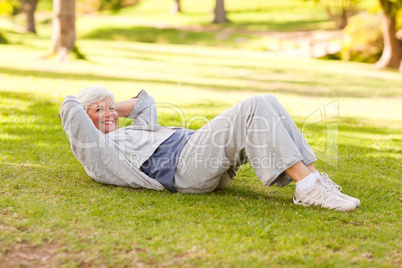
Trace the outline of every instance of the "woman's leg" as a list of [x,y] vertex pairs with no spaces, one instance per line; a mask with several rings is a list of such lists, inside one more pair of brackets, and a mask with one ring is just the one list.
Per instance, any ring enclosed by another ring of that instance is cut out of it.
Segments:
[[305,166],[302,162],[299,162],[285,171],[288,176],[296,183],[301,181],[311,174],[312,173],[309,169],[309,168]]
[[311,205],[318,206],[339,211],[353,211],[356,207],[356,203],[349,198],[344,198],[338,194],[332,189],[332,185],[328,184],[323,178],[310,172],[316,170],[313,164],[310,164],[307,168],[303,163],[299,162],[285,171],[292,179],[296,184],[296,187],[293,199],[294,204],[309,206]]
[[286,115],[283,111],[279,114],[280,109],[272,104],[273,97],[259,96],[249,98],[224,112],[212,120],[194,134],[184,148],[180,157],[181,164],[176,171],[175,179],[177,191],[198,192],[210,191],[212,187],[216,186],[216,178],[229,170],[237,170],[238,167],[246,162],[250,162],[258,178],[267,186],[280,182],[282,187],[292,181],[284,172],[299,162],[308,165],[317,160],[314,154],[295,125],[290,115]]
[[[351,202],[357,207],[361,205],[360,200],[351,196],[342,193],[342,188],[330,179],[328,175],[324,173],[320,174],[315,167],[313,163],[307,166],[305,166],[300,162],[295,165],[289,169],[285,171],[287,175],[289,175],[296,184],[296,189],[295,196],[301,196],[300,191],[306,191],[314,187],[316,179],[320,179],[320,183],[325,184],[325,187],[333,193],[335,193],[339,197],[347,201]],[[294,197],[295,203],[301,198]],[[313,175],[309,175],[310,171]],[[349,205],[348,207],[354,207]]]
[[[293,180],[298,183],[308,177],[315,178],[311,171],[316,172],[313,162],[317,160],[314,154],[295,124],[292,118],[273,96],[267,95],[265,96],[254,96],[238,104],[219,115],[194,134],[184,148],[180,156],[179,166],[176,170],[175,179],[175,188],[180,192],[196,193],[209,192],[215,189],[221,185],[225,186],[229,184],[227,180],[233,178],[238,167],[246,162],[250,162],[257,176],[265,185],[269,186],[279,182],[282,187]],[[323,189],[324,185],[314,183],[315,187],[322,195],[326,193]],[[354,205],[346,201],[346,206],[339,210],[351,210]],[[331,200],[336,199],[337,203],[344,201],[330,194]],[[329,208],[334,208],[330,205],[320,204]],[[318,197],[315,193],[314,197]]]
[[313,163],[310,164],[306,166],[308,170],[312,173],[315,173],[319,171],[315,168],[315,167]]
[[301,132],[296,125],[293,119],[287,111],[275,96],[270,94],[267,94],[262,96],[269,104],[276,113],[278,117],[276,120],[280,120],[281,123],[286,131],[289,135],[289,136],[295,144],[301,154],[303,158],[302,163],[308,167],[317,160],[311,148]]

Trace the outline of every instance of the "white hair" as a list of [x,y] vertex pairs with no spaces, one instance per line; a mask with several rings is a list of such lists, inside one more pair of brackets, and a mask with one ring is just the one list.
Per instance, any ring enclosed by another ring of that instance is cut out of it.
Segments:
[[95,86],[91,87],[87,87],[83,89],[75,96],[85,110],[87,110],[89,105],[96,103],[107,97],[107,96],[111,98],[113,102],[115,102],[115,98],[112,92],[111,92],[106,88],[102,86]]

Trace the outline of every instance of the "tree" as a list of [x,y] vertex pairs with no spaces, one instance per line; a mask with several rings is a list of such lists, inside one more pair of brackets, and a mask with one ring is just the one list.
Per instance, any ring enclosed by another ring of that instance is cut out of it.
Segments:
[[1,15],[5,14],[14,16],[18,14],[22,11],[26,14],[27,18],[27,22],[26,29],[27,32],[36,33],[35,24],[34,14],[39,0],[0,0],[0,13]]
[[212,23],[222,24],[225,23],[229,22],[229,21],[226,16],[226,13],[224,5],[224,0],[216,0],[216,4],[214,10],[214,19]]
[[342,29],[346,27],[348,23],[349,18],[355,13],[356,9],[356,5],[362,0],[339,0],[331,1],[327,0],[323,0],[328,15],[330,19],[336,23],[338,29]]
[[69,55],[69,51],[76,49],[75,44],[76,35],[75,28],[75,0],[53,0],[53,7],[54,15],[53,19],[52,42],[52,54],[58,53],[57,54],[60,60],[67,60]]
[[35,24],[34,14],[39,0],[20,0],[20,2],[22,9],[25,13],[27,17],[27,22],[26,31],[34,33],[36,33]]
[[[336,23],[336,28],[338,29],[342,29],[346,27],[348,23],[349,18],[355,13],[356,7],[358,3],[362,0],[311,0],[317,3],[319,3],[324,6],[328,15],[330,20]],[[310,0],[302,0],[305,1],[312,1]]]
[[181,4],[180,0],[173,0],[171,8],[171,13],[174,14],[180,13],[182,11],[181,8]]
[[402,8],[402,0],[378,0],[381,6],[383,11],[383,29],[384,49],[381,57],[377,63],[375,67],[382,68],[388,67],[398,69],[402,72],[402,35],[402,29],[400,29],[398,33],[396,26],[396,19],[398,10]]
[[76,0],[76,8],[78,12],[87,13],[93,13],[93,12],[109,10],[109,11],[116,12],[123,8],[130,6],[136,5],[138,4],[140,0]]
[[0,15],[12,15],[12,16],[16,15],[21,11],[20,2],[17,0],[0,0]]

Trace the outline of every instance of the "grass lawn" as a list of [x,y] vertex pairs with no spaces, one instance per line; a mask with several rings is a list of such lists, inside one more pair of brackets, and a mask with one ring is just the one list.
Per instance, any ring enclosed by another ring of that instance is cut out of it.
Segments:
[[269,50],[273,46],[269,44],[279,42],[268,35],[274,34],[278,31],[295,31],[324,30],[333,29],[334,24],[330,21],[323,7],[310,2],[303,2],[299,0],[288,0],[277,2],[254,0],[247,3],[240,0],[225,1],[227,16],[230,22],[224,25],[212,25],[214,1],[195,1],[187,0],[181,1],[183,13],[175,15],[169,13],[171,1],[146,0],[138,5],[124,9],[117,13],[103,12],[104,16],[96,18],[92,16],[83,16],[78,27],[81,29],[84,38],[111,40],[120,40],[151,43],[186,44],[227,48],[232,47],[259,50]]
[[[320,28],[324,29],[333,28],[332,23],[328,21],[328,18],[324,8],[312,2],[305,2],[298,0],[271,1],[257,0],[253,0],[245,2],[241,0],[225,0],[225,7],[230,23],[224,27],[231,27],[251,30],[270,31],[276,30],[283,31],[308,30]],[[215,4],[214,0],[197,1],[187,0],[181,0],[182,13],[175,15],[169,14],[171,3],[170,1],[147,0],[138,5],[125,9],[118,13],[119,16],[129,16],[144,21],[153,22],[158,21],[161,25],[165,24],[174,25],[205,25],[210,23],[213,19],[213,11]]]
[[[264,52],[162,43],[149,44],[124,40],[79,39],[78,44],[89,61],[76,60],[61,64],[52,58],[45,60],[38,58],[46,53],[50,44],[48,26],[42,24],[39,37],[17,34],[10,27],[4,31],[12,45],[0,45],[0,261],[2,267],[131,267],[171,266],[176,267],[260,267],[286,265],[317,267],[373,266],[398,267],[402,265],[402,231],[400,220],[402,213],[402,119],[402,75],[392,71],[378,71],[368,64],[286,58]],[[208,120],[248,96],[269,93],[275,94],[293,116],[319,157],[317,165],[343,187],[345,192],[361,199],[363,205],[351,213],[340,213],[318,208],[300,207],[292,204],[294,184],[284,188],[266,187],[261,184],[248,164],[242,167],[233,183],[226,189],[209,194],[197,195],[174,194],[166,191],[136,190],[99,184],[89,178],[72,153],[58,114],[62,99],[69,94],[75,94],[82,88],[91,85],[103,85],[114,91],[118,101],[131,97],[144,87],[160,105],[160,123],[198,129]],[[88,32],[82,31],[78,35],[82,37]]]

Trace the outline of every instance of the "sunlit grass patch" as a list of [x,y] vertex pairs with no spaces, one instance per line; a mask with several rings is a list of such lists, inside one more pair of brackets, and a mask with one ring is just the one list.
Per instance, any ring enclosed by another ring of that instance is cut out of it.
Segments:
[[[238,0],[225,1],[225,5],[228,17],[231,22],[225,26],[236,28],[261,31],[274,31],[324,29],[332,28],[333,24],[329,22],[326,13],[322,6],[304,2],[289,0],[279,2],[265,1],[258,0],[246,2]],[[163,2],[153,0],[149,1],[145,1],[136,6],[126,8],[116,14],[125,17],[130,17],[147,22],[157,21],[159,25],[208,25],[213,19],[213,15],[214,1],[191,1],[189,0],[181,1],[183,13],[175,15],[169,14],[171,2]]]
[[168,28],[158,29],[160,28],[142,26],[120,27],[105,27],[103,26],[84,35],[83,38],[88,39],[113,40],[120,41],[126,41],[148,43],[173,44],[177,44],[220,47],[225,47],[234,48],[238,47],[243,48],[247,46],[246,42],[257,40],[261,43],[261,47],[263,47],[264,38],[247,34],[216,32],[205,32],[203,31]]

